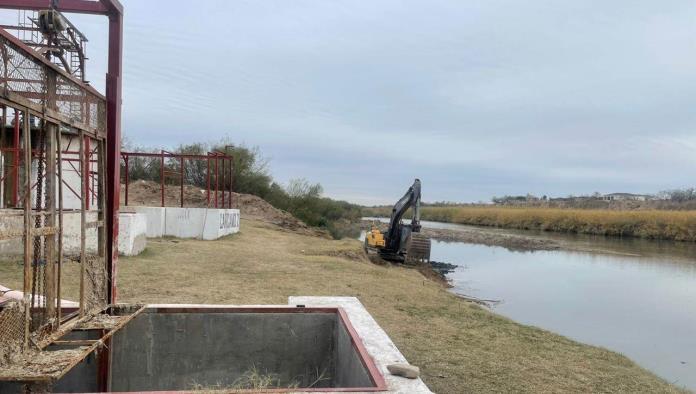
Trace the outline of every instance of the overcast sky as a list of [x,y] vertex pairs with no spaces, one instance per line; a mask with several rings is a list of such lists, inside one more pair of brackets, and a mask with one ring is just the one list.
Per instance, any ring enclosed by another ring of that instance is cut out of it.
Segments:
[[[566,195],[599,192],[649,192],[696,185],[696,2],[692,1],[432,1],[297,1],[159,1],[125,0],[123,133],[137,144],[170,149],[181,143],[218,140],[226,136],[235,142],[259,147],[270,160],[274,177],[281,182],[300,176],[322,184],[328,196],[363,203],[392,203],[401,195],[415,176],[422,179],[424,200],[475,201],[506,194]],[[90,36],[88,77],[102,90],[105,59],[105,18],[71,17]]]

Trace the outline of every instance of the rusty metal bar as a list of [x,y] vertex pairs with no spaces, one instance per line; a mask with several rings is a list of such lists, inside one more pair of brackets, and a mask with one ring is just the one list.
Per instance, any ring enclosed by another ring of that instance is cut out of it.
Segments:
[[180,203],[182,208],[184,207],[184,170],[185,160],[182,156],[180,160],[181,161],[180,166],[180,188],[181,186],[180,193],[180,199],[181,199]]
[[56,127],[55,132],[57,135],[57,152],[58,202],[58,225],[59,229],[58,238],[58,262],[56,275],[57,281],[56,286],[57,310],[57,314],[56,324],[58,328],[60,327],[62,314],[61,307],[61,283],[62,275],[63,253],[63,187],[62,164],[62,136],[59,127]]
[[19,112],[16,108],[14,111],[14,136],[13,134],[15,152],[13,156],[15,172],[15,181],[13,189],[13,206],[16,208],[19,204],[19,186],[20,182],[19,165],[20,145],[19,126]]
[[215,208],[218,208],[219,190],[219,167],[219,158],[220,157],[216,156],[215,161]]
[[32,279],[32,249],[31,247],[33,239],[32,233],[31,214],[32,207],[31,198],[31,164],[32,160],[31,147],[31,138],[29,116],[29,111],[25,108],[23,127],[24,153],[24,174],[25,178],[24,187],[24,228],[25,235],[24,240],[24,282],[23,286],[25,315],[24,318],[24,350],[28,348],[29,339],[30,317],[30,299]]
[[165,179],[164,164],[165,166],[164,157],[164,151],[161,151],[161,167],[160,171],[161,185],[161,207],[165,206]]
[[125,167],[125,200],[124,202],[125,206],[129,206],[129,158],[127,155],[124,157]]
[[86,164],[85,161],[85,139],[84,132],[80,131],[79,142],[80,140],[79,148],[81,161],[80,164],[80,173],[82,177],[80,184],[80,198],[81,209],[80,236],[80,265],[79,306],[80,316],[84,316],[85,312],[85,283],[86,261],[86,198],[87,198],[84,181]]
[[85,205],[87,210],[89,210],[91,205],[90,200],[91,200],[90,195],[90,186],[89,182],[90,178],[90,169],[91,165],[90,161],[91,155],[91,150],[90,146],[91,144],[91,140],[89,136],[85,136],[85,147],[84,145],[85,153],[84,151],[85,156],[84,160],[86,165],[85,170],[82,174],[83,179],[82,179],[85,184],[85,188],[86,190],[85,195],[87,196]]
[[206,171],[207,179],[207,186],[206,191],[207,203],[206,207],[210,207],[210,200],[211,174],[210,154],[208,154],[207,157],[207,173]]
[[[45,121],[42,121],[44,132],[48,138],[47,145],[45,178],[46,186],[45,192],[46,198],[45,202],[47,214],[45,217],[44,226],[48,228],[55,228],[56,220],[56,144],[56,140],[55,125]],[[56,294],[55,272],[56,266],[56,236],[57,230],[53,233],[45,236],[44,240],[46,247],[45,286],[46,315],[50,322],[56,315],[56,304],[55,300]]]

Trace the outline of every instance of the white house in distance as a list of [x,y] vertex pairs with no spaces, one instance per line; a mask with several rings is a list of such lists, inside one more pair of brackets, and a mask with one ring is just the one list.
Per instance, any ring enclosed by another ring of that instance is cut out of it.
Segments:
[[652,199],[652,196],[646,195],[627,193],[613,193],[609,194],[602,195],[602,199],[606,201],[646,201]]

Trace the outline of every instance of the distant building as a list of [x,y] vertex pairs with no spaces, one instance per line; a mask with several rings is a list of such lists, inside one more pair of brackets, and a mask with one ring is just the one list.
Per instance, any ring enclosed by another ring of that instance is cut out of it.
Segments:
[[628,193],[612,193],[610,194],[606,194],[602,196],[602,199],[606,201],[646,201],[652,198],[651,196],[647,195],[636,194]]

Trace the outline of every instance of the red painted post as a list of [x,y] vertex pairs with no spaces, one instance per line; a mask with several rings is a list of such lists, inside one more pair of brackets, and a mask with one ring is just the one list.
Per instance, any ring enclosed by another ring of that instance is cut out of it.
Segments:
[[219,177],[219,173],[218,168],[219,158],[216,154],[215,159],[215,208],[218,208],[219,182],[218,183]]
[[221,184],[222,182],[221,188],[222,196],[221,207],[224,208],[225,206],[225,175],[226,171],[225,160],[223,156],[221,159],[222,172],[221,170]]
[[180,184],[181,182],[180,197],[181,201],[180,202],[182,209],[184,206],[184,166],[185,160],[183,156],[181,156],[180,171]]
[[211,185],[210,178],[211,174],[210,173],[211,169],[210,162],[210,155],[208,152],[207,159],[207,188],[206,192],[207,196],[207,207],[210,207],[210,191]]
[[230,160],[230,176],[229,182],[230,200],[229,207],[231,210],[232,206],[232,195],[233,189],[234,163],[232,155],[229,160]]
[[161,179],[161,206],[164,207],[165,205],[165,184],[164,175],[165,177],[164,170],[164,152],[165,151],[161,150],[161,169],[160,173]]
[[86,164],[84,171],[82,175],[84,184],[86,190],[85,195],[86,200],[85,203],[86,210],[90,210],[90,202],[91,198],[90,187],[91,161],[91,153],[90,142],[91,140],[89,136],[84,136],[84,146],[85,150],[84,154],[85,156],[83,159]]
[[108,69],[106,78],[107,120],[107,175],[106,179],[107,199],[106,217],[107,221],[107,270],[110,283],[108,290],[108,303],[116,303],[118,298],[117,287],[118,237],[120,198],[120,145],[121,141],[122,57],[123,22],[122,8],[118,2],[101,0],[99,4],[109,8]]
[[129,192],[129,159],[128,155],[125,155],[124,158],[125,166],[124,171],[125,169],[125,202],[124,200],[125,206],[128,206]]

